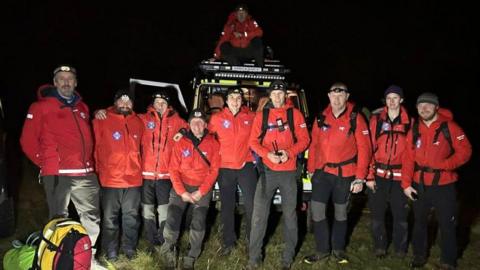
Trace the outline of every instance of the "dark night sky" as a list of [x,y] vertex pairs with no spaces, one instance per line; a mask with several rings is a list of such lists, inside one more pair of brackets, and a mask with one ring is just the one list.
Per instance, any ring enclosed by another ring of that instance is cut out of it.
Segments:
[[[276,57],[292,69],[294,80],[306,89],[313,113],[328,102],[324,90],[334,81],[344,81],[353,91],[353,99],[371,108],[379,107],[383,91],[388,85],[394,83],[403,86],[410,109],[419,92],[432,91],[439,93],[441,104],[453,110],[456,119],[466,130],[471,140],[479,137],[477,117],[471,113],[478,103],[473,98],[473,93],[479,89],[478,71],[479,49],[476,10],[471,6],[451,1],[447,4],[440,4],[435,1],[386,1],[382,4],[369,4],[364,1],[246,1],[252,14],[264,30],[264,41],[273,48]],[[66,1],[46,4],[39,1],[14,1],[14,4],[3,4],[0,29],[2,34],[0,61],[2,74],[0,81],[1,94],[7,110],[8,124],[15,141],[16,140],[29,104],[35,99],[35,91],[40,84],[51,82],[51,72],[58,64],[69,63],[76,67],[79,73],[79,91],[92,109],[109,105],[113,94],[119,87],[126,86],[130,77],[179,83],[189,103],[191,96],[191,81],[195,64],[210,57],[227,16],[239,1],[177,1],[167,6],[164,1],[157,1],[153,4],[143,4],[139,1],[107,3],[88,4],[83,1]]]

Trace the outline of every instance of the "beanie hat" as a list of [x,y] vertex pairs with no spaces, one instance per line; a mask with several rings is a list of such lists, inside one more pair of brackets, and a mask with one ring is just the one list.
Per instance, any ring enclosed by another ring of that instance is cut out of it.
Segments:
[[287,92],[287,86],[285,82],[280,80],[275,80],[277,81],[272,82],[269,87],[267,91],[269,93],[270,93],[275,90],[280,90],[286,92]]
[[391,85],[386,89],[384,93],[384,95],[385,99],[387,95],[391,93],[394,93],[398,95],[402,98],[404,98],[403,89],[400,87],[396,85]]
[[424,92],[426,93],[422,93],[417,99],[416,105],[418,105],[420,103],[428,103],[433,104],[437,106],[439,106],[439,100],[437,95],[433,93],[429,92]]
[[134,97],[132,93],[127,89],[119,89],[115,94],[114,98],[114,102],[121,98],[124,99],[128,99],[132,101],[132,102],[134,101]]
[[156,91],[158,92],[153,93],[152,98],[152,103],[154,102],[156,98],[160,98],[165,100],[169,105],[170,103],[170,97],[164,92]]
[[204,111],[200,109],[197,108],[197,109],[192,110],[190,114],[188,120],[188,124],[194,118],[199,118],[206,122],[207,122],[207,117]]

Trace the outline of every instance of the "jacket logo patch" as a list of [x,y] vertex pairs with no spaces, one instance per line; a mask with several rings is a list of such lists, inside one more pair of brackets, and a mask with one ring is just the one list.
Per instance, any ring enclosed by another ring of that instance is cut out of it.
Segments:
[[367,130],[363,130],[362,133],[364,135],[368,135],[369,133],[369,131]]
[[340,126],[339,129],[339,130],[344,131],[345,129],[345,127],[344,126]]
[[307,127],[306,123],[304,123],[300,125],[300,128],[306,128]]
[[391,128],[389,123],[384,122],[382,125],[382,129],[383,131],[387,131],[391,129],[389,128]]
[[121,133],[119,131],[115,131],[112,135],[113,139],[116,140],[120,140],[121,136]]
[[86,114],[84,112],[80,112],[80,116],[82,119],[86,119]]
[[416,143],[415,144],[417,149],[420,148],[422,143],[421,144],[421,139],[417,139]]
[[324,133],[325,132],[329,129],[329,127],[324,125],[321,127],[321,129]]
[[147,124],[147,128],[150,129],[154,129],[155,127],[155,122],[153,121],[149,121]]
[[456,137],[458,141],[459,140],[460,141],[464,139],[465,137],[465,135],[461,135]]
[[224,120],[223,123],[223,127],[225,128],[229,128],[231,124],[231,122],[227,120]]
[[249,125],[249,121],[244,121],[245,126],[246,125]]
[[29,119],[33,119],[33,114],[29,114],[31,113],[27,114],[26,118]]
[[432,144],[437,146],[441,144],[439,143],[441,142],[437,141]]
[[189,149],[186,149],[182,150],[182,156],[184,157],[188,157],[192,154],[191,153]]
[[138,138],[138,135],[137,134],[133,134],[133,138],[136,139]]

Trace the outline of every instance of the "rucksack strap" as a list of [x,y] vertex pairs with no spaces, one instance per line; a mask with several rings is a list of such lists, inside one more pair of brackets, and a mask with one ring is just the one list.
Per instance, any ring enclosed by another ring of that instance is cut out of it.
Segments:
[[[208,159],[199,148],[198,146],[201,142],[201,140],[200,140],[194,136],[191,132],[188,132],[185,137],[191,141],[195,150],[199,153],[200,157],[204,160],[206,164],[210,167],[211,165],[210,161]],[[204,134],[208,134],[208,132],[205,128]]]
[[334,168],[338,168],[338,175],[339,177],[343,177],[342,167],[349,164],[354,163],[356,163],[357,159],[357,155],[356,154],[353,158],[337,163],[326,163],[325,166],[328,167]]
[[356,129],[357,124],[357,120],[356,122],[359,112],[360,114],[360,108],[358,105],[354,105],[354,106],[350,114],[350,128],[347,134],[347,136],[348,136],[354,133]]
[[[262,111],[262,123],[261,132],[258,138],[260,140],[260,144],[262,144],[267,131],[269,128],[268,122],[269,112],[270,108],[264,108]],[[295,133],[295,129],[293,112],[293,108],[290,106],[287,110],[287,120],[294,144],[295,142],[296,144],[297,140]]]
[[435,169],[430,167],[424,166],[420,166],[419,164],[415,163],[415,167],[414,170],[416,171],[420,171],[420,177],[419,181],[421,186],[424,186],[424,174],[425,172],[430,173],[434,173],[434,176],[432,182],[432,186],[435,186],[439,184],[440,176],[441,172],[445,170],[441,169]]
[[262,111],[262,122],[261,133],[258,138],[260,141],[260,143],[261,145],[268,129],[268,124],[269,110],[268,108],[264,108]]
[[292,109],[291,107],[287,109],[287,119],[292,136],[294,144],[295,142],[296,144],[297,140],[295,133],[294,117],[293,114],[293,107]]
[[449,157],[453,155],[455,152],[454,148],[453,147],[453,143],[450,132],[448,127],[448,123],[445,121],[440,124],[439,128],[436,129],[433,141],[436,142],[438,141],[439,134],[442,133],[449,144],[450,148],[450,152]]

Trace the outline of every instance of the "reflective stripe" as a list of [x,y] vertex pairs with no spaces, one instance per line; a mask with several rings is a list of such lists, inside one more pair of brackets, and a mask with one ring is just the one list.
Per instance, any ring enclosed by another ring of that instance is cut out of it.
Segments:
[[[391,172],[389,171],[384,170],[379,168],[377,168],[377,173],[380,174],[385,174],[386,172],[386,176],[389,176]],[[397,177],[401,177],[402,176],[401,173],[397,172],[393,172],[393,176]]]
[[147,172],[142,172],[142,175],[147,176],[152,176],[161,177],[170,176],[169,173],[161,174],[163,173]]
[[59,169],[59,171],[57,171],[61,174],[62,173],[86,173],[94,171],[94,169],[90,167],[89,168],[81,169]]

